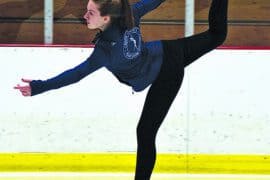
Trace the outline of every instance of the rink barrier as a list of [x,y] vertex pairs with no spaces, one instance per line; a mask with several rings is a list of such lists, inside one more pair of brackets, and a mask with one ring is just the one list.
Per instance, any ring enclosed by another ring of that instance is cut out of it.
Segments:
[[[6,153],[0,153],[0,172],[134,172],[135,168],[136,157],[135,153],[67,153],[12,153],[8,152]],[[270,175],[270,155],[250,154],[246,155],[240,154],[158,154],[154,172],[165,173],[183,173],[206,174],[263,174]],[[87,48],[93,48],[95,45],[47,45],[39,44],[41,45],[33,44],[0,44],[0,47],[61,47],[66,48],[70,47]],[[227,47],[223,46],[218,49],[243,50],[269,50],[270,47],[232,47],[234,46]]]

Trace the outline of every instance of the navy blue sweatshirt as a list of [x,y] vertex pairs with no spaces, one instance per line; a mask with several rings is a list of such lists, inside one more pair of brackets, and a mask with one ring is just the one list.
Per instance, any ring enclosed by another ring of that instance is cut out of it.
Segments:
[[103,67],[107,68],[119,81],[132,87],[133,90],[138,92],[143,90],[155,80],[161,68],[163,52],[161,41],[144,42],[143,43],[139,25],[142,16],[158,7],[164,0],[141,0],[132,6],[134,16],[135,26],[132,30],[121,30],[117,24],[112,24],[104,31],[98,34],[95,39],[95,47],[93,52],[87,60],[72,69],[66,71],[53,78],[46,80],[33,80],[30,84],[33,96],[49,90],[60,88],[77,82],[91,73]]

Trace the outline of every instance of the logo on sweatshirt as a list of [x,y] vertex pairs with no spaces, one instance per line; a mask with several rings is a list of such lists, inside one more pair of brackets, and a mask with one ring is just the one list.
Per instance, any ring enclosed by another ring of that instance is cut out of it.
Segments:
[[140,31],[138,27],[134,27],[133,29],[129,30],[126,31],[124,35],[123,51],[125,58],[129,59],[133,59],[139,56],[141,52],[141,44],[142,38],[141,40],[141,35]]

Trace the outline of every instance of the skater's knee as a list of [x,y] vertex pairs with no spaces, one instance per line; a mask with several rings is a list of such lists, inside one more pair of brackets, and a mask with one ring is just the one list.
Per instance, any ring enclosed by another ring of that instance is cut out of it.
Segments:
[[225,41],[227,37],[227,29],[223,29],[225,30],[214,31],[210,31],[210,32],[212,35],[214,41],[216,45],[217,46],[218,46],[222,45]]
[[137,134],[137,137],[138,141],[146,140],[147,139],[148,141],[154,139],[155,139],[156,132],[155,128],[143,123],[139,123],[136,130]]
[[145,126],[141,123],[139,123],[136,130],[137,135],[137,139],[143,139],[143,136],[144,138],[147,134],[147,130],[146,126]]
[[227,37],[227,30],[223,31],[219,33],[218,34],[217,43],[220,45],[222,45],[225,41]]

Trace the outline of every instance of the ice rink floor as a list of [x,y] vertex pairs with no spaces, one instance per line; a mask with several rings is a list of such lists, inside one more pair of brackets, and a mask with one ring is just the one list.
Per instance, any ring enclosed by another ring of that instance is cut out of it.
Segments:
[[[0,180],[133,180],[133,174],[108,173],[0,173]],[[189,174],[154,174],[151,179],[152,180],[214,180],[218,179],[225,180],[270,180],[270,175],[211,175],[203,175],[195,174],[197,175]]]

